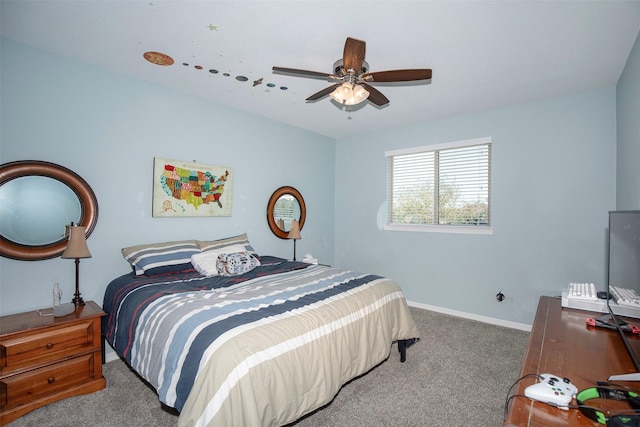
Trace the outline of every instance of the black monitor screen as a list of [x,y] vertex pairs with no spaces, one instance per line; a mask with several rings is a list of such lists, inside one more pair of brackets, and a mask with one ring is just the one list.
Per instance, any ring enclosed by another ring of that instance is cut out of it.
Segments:
[[[610,295],[612,286],[635,291],[640,296],[640,211],[613,211],[609,213],[608,264],[608,288]],[[617,380],[640,381],[640,352],[637,345],[631,346],[632,338],[627,336],[627,332],[621,328],[625,323],[616,316],[608,303],[611,316],[635,366],[636,372],[632,373],[611,376],[609,380]]]
[[609,267],[608,278],[609,286],[614,286],[622,288],[635,290],[640,296],[640,211],[613,211],[609,213]]

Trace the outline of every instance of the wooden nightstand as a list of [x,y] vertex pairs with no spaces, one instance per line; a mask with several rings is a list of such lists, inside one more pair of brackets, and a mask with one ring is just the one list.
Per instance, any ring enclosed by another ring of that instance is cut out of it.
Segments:
[[[61,399],[82,394],[87,394],[105,388],[106,382],[102,374],[102,358],[101,317],[106,315],[94,301],[88,301],[86,305],[77,307],[74,313],[63,317],[41,316],[38,311],[34,311],[0,317],[0,425],[4,425],[32,410]],[[41,313],[52,313],[53,309],[44,309]]]

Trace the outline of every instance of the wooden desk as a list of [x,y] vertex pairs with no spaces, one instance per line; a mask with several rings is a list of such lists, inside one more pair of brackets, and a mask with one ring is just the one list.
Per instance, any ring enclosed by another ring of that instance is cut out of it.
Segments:
[[[527,349],[524,357],[520,375],[547,373],[568,378],[580,390],[595,386],[596,381],[606,381],[610,375],[635,372],[635,368],[617,331],[586,326],[586,318],[602,316],[602,313],[594,313],[562,307],[560,298],[541,297],[538,306]],[[562,410],[524,397],[514,397],[510,402],[504,426],[513,427],[596,426],[600,425],[586,417],[577,409]],[[599,399],[595,399],[586,403],[608,410],[629,409],[628,403]],[[524,388],[539,381],[532,377],[524,379],[515,387],[511,395],[524,395]],[[633,336],[632,345],[640,350],[640,337]],[[629,383],[615,382],[639,389],[640,383]],[[640,325],[640,319],[626,319],[631,323]]]

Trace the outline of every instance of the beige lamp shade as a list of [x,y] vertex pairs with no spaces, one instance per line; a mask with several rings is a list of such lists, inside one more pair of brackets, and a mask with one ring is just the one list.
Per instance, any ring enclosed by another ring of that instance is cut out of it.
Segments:
[[67,246],[61,257],[66,259],[81,258],[89,258],[92,256],[87,246],[85,227],[81,226],[69,226],[69,238]]
[[291,227],[287,237],[289,238],[287,239],[301,239],[299,224],[298,220],[293,220],[291,223]]

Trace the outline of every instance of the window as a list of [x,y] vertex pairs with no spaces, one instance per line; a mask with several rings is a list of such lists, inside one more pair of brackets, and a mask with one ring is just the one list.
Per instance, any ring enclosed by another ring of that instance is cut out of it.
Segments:
[[393,230],[429,231],[483,233],[491,233],[490,209],[491,138],[487,137],[450,143],[386,152],[388,163],[388,186],[387,190],[388,212],[386,229]]

